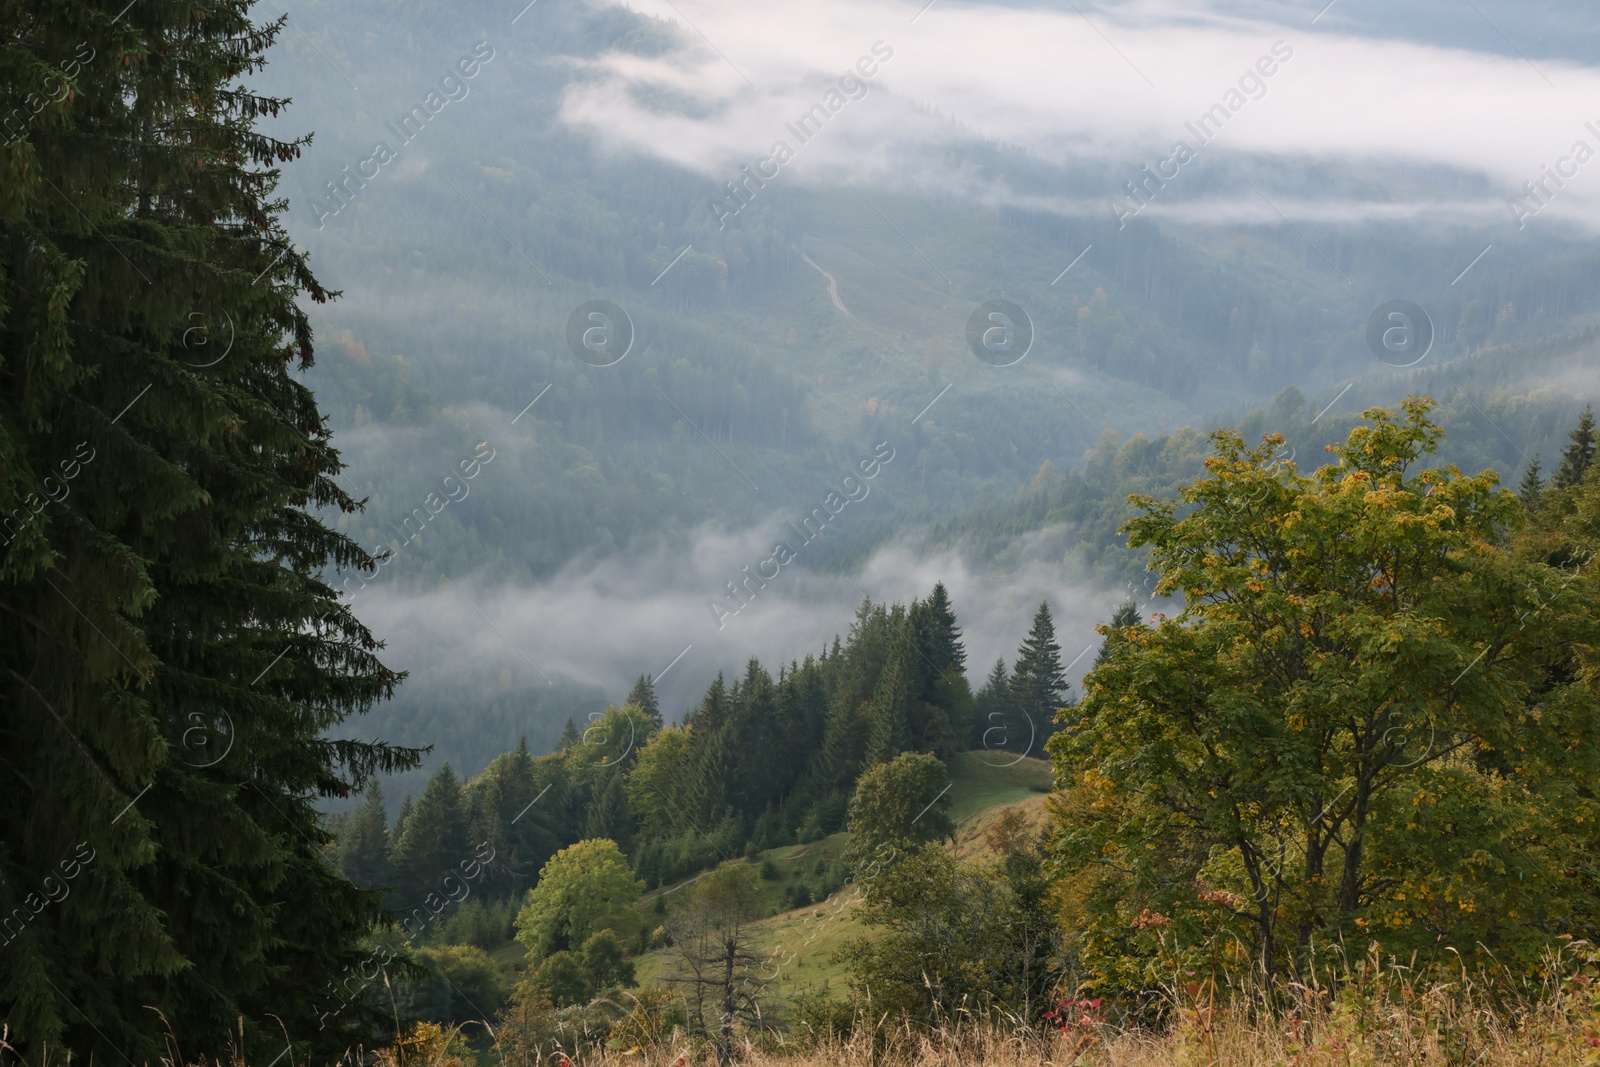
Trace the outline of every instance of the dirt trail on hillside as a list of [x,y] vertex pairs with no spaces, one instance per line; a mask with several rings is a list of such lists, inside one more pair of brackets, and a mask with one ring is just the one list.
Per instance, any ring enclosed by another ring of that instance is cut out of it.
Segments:
[[805,252],[801,250],[802,259],[825,278],[830,298],[835,307],[848,318],[854,320],[855,316],[845,306],[840,298],[837,283],[835,277],[810,258]]

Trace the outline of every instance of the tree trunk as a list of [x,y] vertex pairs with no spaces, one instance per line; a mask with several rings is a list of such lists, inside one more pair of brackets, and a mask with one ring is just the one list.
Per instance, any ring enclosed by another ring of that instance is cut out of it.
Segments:
[[724,973],[722,987],[722,1009],[721,1022],[717,1047],[719,1063],[726,1063],[731,1061],[733,1025],[735,1010],[735,996],[734,973],[737,950],[737,940],[729,937],[724,943]]
[[1262,901],[1258,910],[1258,924],[1261,930],[1261,947],[1260,964],[1262,975],[1264,992],[1269,995],[1275,978],[1275,944],[1272,906],[1268,901]]
[[1351,833],[1350,844],[1345,850],[1342,874],[1338,898],[1338,906],[1341,913],[1346,915],[1354,912],[1359,906],[1360,881],[1365,819],[1370,791],[1370,785],[1364,782],[1359,785],[1357,801],[1351,815]]

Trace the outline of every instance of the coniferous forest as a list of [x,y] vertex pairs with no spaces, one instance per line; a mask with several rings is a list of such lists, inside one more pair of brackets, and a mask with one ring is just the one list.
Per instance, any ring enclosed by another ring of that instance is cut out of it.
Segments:
[[1600,84],[1600,22],[1580,4],[1266,7],[1223,0],[1181,14],[1108,0],[1071,12],[999,0],[778,8],[679,2],[0,0],[0,1066],[316,1067],[1040,1063],[1106,1067],[1591,1064],[1600,1045],[1600,449],[1593,124],[1571,121]]
[[[314,358],[306,306],[329,298],[280,223],[274,171],[302,148],[256,129],[284,101],[243,88],[280,29],[256,24],[243,4],[198,11],[156,5],[124,16],[81,5],[7,5],[7,89],[51,78],[62,86],[5,146],[4,393],[0,506],[11,518],[3,561],[5,793],[3,879],[7,919],[3,997],[6,1025],[34,1058],[49,1048],[150,1062],[165,1054],[161,1025],[218,1041],[244,1017],[273,1013],[308,1033],[316,1027],[309,1000],[282,997],[282,984],[327,981],[358,960],[381,899],[336,875],[321,855],[330,838],[316,801],[356,791],[377,774],[414,765],[417,753],[378,742],[329,741],[326,728],[390,695],[400,679],[377,656],[378,642],[321,577],[325,562],[358,563],[364,553],[321,520],[320,511],[358,506],[337,484],[340,462],[313,394],[295,374]],[[197,309],[226,309],[236,326],[229,358],[214,363],[184,341]],[[83,48],[94,57],[57,72],[51,58]]]

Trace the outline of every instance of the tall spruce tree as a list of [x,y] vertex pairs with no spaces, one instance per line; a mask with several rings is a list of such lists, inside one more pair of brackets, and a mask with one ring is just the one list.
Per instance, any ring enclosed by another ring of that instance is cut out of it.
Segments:
[[826,794],[851,785],[865,764],[873,726],[870,701],[856,702],[847,694],[837,696],[829,705],[821,749],[813,761],[812,776],[817,792]]
[[411,795],[407,793],[397,814],[394,825],[389,836],[391,848],[391,864],[393,850],[403,835],[414,809],[414,805]]
[[914,674],[918,705],[912,717],[912,747],[920,751],[929,751],[945,757],[964,744],[966,734],[971,724],[971,694],[964,677],[965,652],[960,640],[961,634],[945,588],[939,582],[926,601],[913,602],[908,615],[909,633],[916,655],[909,665]]
[[636,705],[649,714],[656,725],[660,726],[663,722],[653,685],[653,679],[647,674],[641,674],[627,696],[625,703]]
[[918,740],[916,727],[920,712],[915,690],[917,674],[914,662],[918,655],[908,632],[898,641],[879,675],[868,710],[870,722],[866,760],[869,765],[887,761],[914,746]]
[[972,749],[1005,748],[1012,731],[1012,692],[1009,673],[1004,658],[997,658],[985,682],[976,695],[974,702],[974,714],[968,739],[968,747]]
[[557,744],[558,750],[565,751],[576,748],[580,741],[580,734],[573,719],[569,716],[565,723]]
[[488,842],[495,852],[495,861],[482,876],[484,891],[491,897],[503,897],[530,887],[540,868],[560,848],[553,783],[539,784],[535,762],[523,736],[516,749],[498,757],[466,786],[471,843]]
[[[155,1062],[167,1054],[166,1033],[182,1034],[185,1054],[271,1060],[288,1033],[301,1058],[371,1037],[376,1020],[353,1008],[322,1028],[312,1012],[316,994],[363,960],[358,941],[378,913],[378,895],[355,887],[328,863],[317,798],[350,795],[374,775],[416,765],[415,752],[325,736],[326,730],[390,694],[399,678],[375,657],[380,646],[321,578],[325,566],[372,566],[367,554],[316,516],[358,505],[334,483],[341,466],[314,398],[296,375],[313,361],[311,327],[298,298],[328,299],[280,223],[276,165],[295,159],[303,142],[275,140],[255,128],[285,104],[247,89],[285,20],[253,21],[250,0],[128,5],[124,0],[0,0],[0,541],[0,752],[9,786],[0,792],[0,914],[29,916],[2,951],[0,1006],[11,1046],[25,1058],[72,1053],[82,1060]],[[46,909],[31,906],[48,878],[70,890]]]
[[927,617],[931,624],[929,640],[925,649],[935,670],[941,673],[953,667],[959,674],[965,671],[966,653],[961,639],[962,634],[947,591],[942,582],[937,582],[925,603]]
[[1554,487],[1566,489],[1580,485],[1590,464],[1595,456],[1596,446],[1595,420],[1592,407],[1586,406],[1579,419],[1577,427],[1569,433],[1570,444],[1563,450],[1561,462],[1551,482]]
[[1062,667],[1060,647],[1056,639],[1048,602],[1041,601],[1028,636],[1021,645],[1018,658],[1013,668],[1011,682],[1013,711],[1025,719],[1031,734],[1038,743],[1030,747],[1035,754],[1043,752],[1039,746],[1047,736],[1056,730],[1055,718],[1069,687]]
[[381,787],[376,781],[366,789],[366,798],[361,808],[345,823],[340,836],[340,863],[343,873],[355,884],[369,890],[382,889],[390,882],[388,826]]
[[1535,453],[1519,485],[1518,496],[1525,510],[1531,513],[1537,508],[1545,487],[1539,455]]
[[469,840],[467,811],[460,780],[447,762],[428,781],[397,840],[392,859],[393,876],[396,886],[396,906],[401,910],[412,908],[433,892],[440,892],[444,878],[457,872],[460,863],[473,855],[475,843]]
[[620,768],[612,768],[594,785],[592,798],[585,815],[584,838],[605,838],[617,841],[620,846],[629,848],[633,835],[633,823],[623,786],[624,776]]
[[709,827],[720,821],[726,812],[729,785],[734,775],[737,747],[732,741],[729,725],[731,698],[724,678],[720,673],[690,716],[690,735],[694,749],[693,766],[682,797],[661,797],[665,803],[683,808],[688,822],[695,826]]
[[1132,626],[1139,625],[1143,620],[1136,600],[1128,598],[1120,604],[1107,625],[1108,630],[1096,655],[1095,666],[1100,666],[1107,662],[1120,644],[1126,643],[1126,639],[1121,632]]

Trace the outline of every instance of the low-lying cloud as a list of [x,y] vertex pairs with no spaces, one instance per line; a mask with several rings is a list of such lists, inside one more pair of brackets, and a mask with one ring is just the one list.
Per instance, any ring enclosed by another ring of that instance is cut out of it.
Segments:
[[[789,566],[721,627],[706,602],[722,593],[726,578],[784,536],[781,516],[738,532],[704,526],[683,542],[661,542],[641,552],[571,565],[544,582],[522,586],[505,585],[492,573],[458,577],[425,595],[375,587],[354,606],[361,619],[390,644],[385,661],[433,683],[447,677],[464,699],[491,696],[509,671],[515,688],[543,685],[541,674],[564,684],[592,686],[619,700],[639,674],[664,675],[658,687],[664,714],[675,717],[698,700],[719,671],[736,676],[753,655],[770,668],[820,652],[847,630],[862,599],[905,603],[926,595],[938,580],[946,583],[965,634],[970,678],[976,687],[996,657],[1012,660],[1041,599],[1051,604],[1066,663],[1098,641],[1093,628],[1108,617],[1123,594],[1094,588],[1063,568],[1034,561],[1003,575],[983,574],[949,551],[926,557],[905,546],[883,547],[851,574],[825,574]],[[1093,659],[1080,659],[1071,671],[1074,681]]]
[[[894,177],[898,162],[934,146],[979,140],[1020,145],[1044,160],[1142,161],[1170,151],[1196,116],[1233,92],[1243,71],[1278,42],[1295,57],[1273,78],[1271,92],[1246,102],[1214,139],[1216,154],[1332,162],[1358,177],[1367,160],[1442,166],[1487,178],[1492,189],[1471,210],[1494,206],[1516,227],[1506,199],[1524,194],[1522,183],[1569,147],[1600,114],[1600,69],[1566,60],[1540,60],[1343,33],[1288,19],[1249,18],[1140,2],[1090,13],[940,1],[917,16],[923,0],[817,0],[802,6],[716,4],[708,0],[633,0],[629,8],[683,26],[681,50],[653,58],[617,53],[601,56],[565,94],[562,119],[611,143],[675,162],[721,181],[731,164],[768,154],[788,118],[815,104],[817,86],[851,64],[865,41],[884,39],[895,51],[869,95],[845,108],[784,172],[810,182]],[[1600,174],[1581,174],[1547,212],[1600,227]],[[695,100],[694,115],[656,104],[664,96]],[[1276,207],[1291,215],[1312,208],[1303,197]]]

